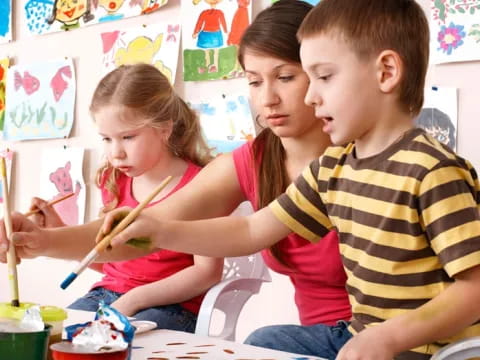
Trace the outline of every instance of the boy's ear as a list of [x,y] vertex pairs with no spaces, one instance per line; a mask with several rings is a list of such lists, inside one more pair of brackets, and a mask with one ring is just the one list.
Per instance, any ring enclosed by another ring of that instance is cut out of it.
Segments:
[[397,86],[402,78],[403,74],[403,63],[398,53],[392,50],[383,50],[378,56],[376,62],[377,80],[380,90],[385,93],[389,93],[393,91]]

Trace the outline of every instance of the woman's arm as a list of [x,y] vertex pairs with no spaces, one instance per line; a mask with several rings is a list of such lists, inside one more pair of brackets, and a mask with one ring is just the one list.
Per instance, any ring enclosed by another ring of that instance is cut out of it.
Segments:
[[198,256],[194,256],[194,264],[164,279],[148,284],[134,288],[123,295],[111,305],[127,316],[132,316],[139,311],[145,309],[152,307],[180,303],[193,298],[203,293],[216,283],[221,280],[223,267],[223,259]]
[[[231,154],[219,156],[197,174],[192,181],[160,203],[142,212],[158,219],[173,219],[186,220],[201,219],[228,215],[245,199],[239,185],[233,160]],[[95,244],[94,240],[103,222],[101,219],[82,225],[48,229],[41,229],[19,213],[12,216],[14,236],[18,257],[32,258],[38,256],[46,256],[65,259],[81,259],[92,249]],[[105,252],[97,259],[102,262],[124,260],[142,256],[155,250],[146,251],[126,246],[122,246],[114,250]],[[6,262],[6,249],[8,245],[3,220],[0,223],[0,261]],[[112,223],[113,217],[107,217]],[[108,230],[109,226],[105,226],[103,230]]]

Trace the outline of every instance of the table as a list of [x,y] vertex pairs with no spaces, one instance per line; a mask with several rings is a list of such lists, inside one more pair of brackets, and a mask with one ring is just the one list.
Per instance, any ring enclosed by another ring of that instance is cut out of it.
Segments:
[[[327,360],[320,358],[272,350],[224,340],[210,337],[202,336],[184,332],[161,329],[162,330],[154,330],[136,335],[133,341],[133,347],[131,360],[175,360],[179,359],[218,360]],[[74,310],[68,310],[69,317],[65,322],[65,326],[77,323],[89,321],[94,318],[94,313],[90,312]]]

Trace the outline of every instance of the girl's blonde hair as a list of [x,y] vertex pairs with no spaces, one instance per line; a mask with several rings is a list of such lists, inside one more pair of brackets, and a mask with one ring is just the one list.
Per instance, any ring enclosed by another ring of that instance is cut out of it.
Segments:
[[[138,119],[153,127],[161,127],[172,124],[172,130],[167,142],[167,146],[171,153],[178,157],[202,166],[208,163],[213,157],[201,133],[200,123],[196,114],[175,92],[168,79],[154,66],[147,64],[137,64],[133,65],[123,65],[106,75],[99,83],[93,95],[89,111],[93,114],[104,106],[117,105],[133,111]],[[111,201],[100,212],[105,213],[116,207],[118,203],[118,191],[116,183],[118,172],[108,161],[97,170],[96,179],[97,186],[104,186],[111,195]]]

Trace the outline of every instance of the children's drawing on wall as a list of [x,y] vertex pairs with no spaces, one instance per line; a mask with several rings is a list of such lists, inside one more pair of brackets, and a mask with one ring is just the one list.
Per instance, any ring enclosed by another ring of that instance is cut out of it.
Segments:
[[[0,152],[0,157],[4,158],[6,162],[7,172],[7,182],[8,182],[10,197],[12,193],[12,189],[10,189],[11,179],[11,174],[14,151],[7,149],[1,149]],[[3,202],[4,196],[3,186],[1,180],[0,183],[0,204],[4,203]],[[3,206],[0,206],[0,217],[3,217]]]
[[247,96],[242,94],[235,94],[237,95],[218,96],[210,98],[208,101],[200,101],[189,103],[195,109],[199,115],[203,132],[208,144],[218,153],[230,152],[245,143],[245,142],[254,138],[255,134],[254,124]]
[[136,16],[155,11],[168,2],[168,0],[22,0],[23,16],[21,24],[27,27],[28,32],[32,34],[41,34],[59,31],[66,31],[93,24]]
[[10,42],[12,39],[12,15],[11,17],[12,11],[12,4],[11,0],[1,0],[0,3],[0,44]]
[[180,31],[180,26],[178,23],[166,24],[157,24],[137,27],[122,31],[118,30],[101,34],[103,49],[103,73],[105,74],[117,67],[124,64],[147,63],[153,65],[169,78],[170,82],[173,84],[175,77],[179,53]]
[[60,216],[64,223],[68,225],[75,225],[84,223],[86,194],[82,173],[83,165],[84,148],[61,148],[52,148],[43,150],[41,160],[40,191],[40,197],[48,201],[52,201],[74,192],[72,197],[59,202],[53,206]]
[[237,52],[239,41],[251,19],[251,0],[232,0],[228,1],[218,0],[194,0],[182,2],[183,21],[182,28],[183,63],[184,61],[183,77],[185,81],[196,81],[234,78],[244,75],[237,61]]
[[448,146],[452,149],[456,151],[457,140],[457,88],[431,87],[425,91],[425,97],[424,106],[416,120],[417,126],[425,129],[428,133],[439,141]]
[[61,138],[69,136],[73,124],[76,84],[73,63],[71,59],[63,59],[55,61],[33,63],[28,65],[18,65],[10,67],[7,76],[7,88],[8,99],[5,112],[4,138],[8,140],[24,140],[54,138]]
[[430,0],[430,5],[431,9],[430,13],[431,53],[432,62],[436,64],[440,63],[460,61],[471,61],[480,59],[480,0]]
[[7,72],[9,64],[9,59],[7,58],[3,58],[5,59],[0,59],[0,134],[3,130],[4,126],[5,111],[6,91],[6,80]]

